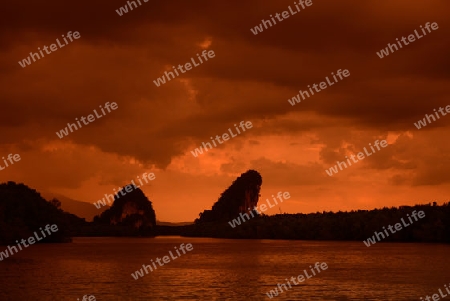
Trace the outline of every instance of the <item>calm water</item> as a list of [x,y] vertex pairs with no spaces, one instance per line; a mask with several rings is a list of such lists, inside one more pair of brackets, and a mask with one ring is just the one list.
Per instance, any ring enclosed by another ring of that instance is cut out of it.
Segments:
[[[330,268],[271,299],[273,300],[418,300],[422,297],[433,294],[450,282],[450,246],[435,244],[377,244],[368,248],[361,242],[274,241],[270,240],[232,240],[174,237],[150,238],[75,238],[72,244],[59,244],[34,245],[0,263],[0,301],[78,300],[88,293],[94,295],[98,301],[121,300],[270,300],[265,293],[277,285],[286,282],[285,278],[296,277],[315,262],[326,262]],[[135,281],[130,274],[141,268],[143,264],[150,264],[152,259],[167,255],[182,243],[191,243],[195,249]]]

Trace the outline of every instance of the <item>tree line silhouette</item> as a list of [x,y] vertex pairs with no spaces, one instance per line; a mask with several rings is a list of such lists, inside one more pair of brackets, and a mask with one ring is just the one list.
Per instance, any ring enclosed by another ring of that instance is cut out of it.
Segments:
[[370,210],[361,210],[346,212],[328,212],[304,214],[279,214],[271,216],[261,215],[232,228],[227,222],[218,222],[198,223],[179,229],[180,234],[187,236],[226,238],[287,239],[310,240],[358,240],[362,241],[373,236],[375,231],[382,232],[383,228],[400,222],[402,217],[407,223],[407,215],[416,210],[425,212],[425,217],[395,233],[388,236],[382,241],[391,242],[431,242],[450,243],[450,201],[439,206],[435,203],[422,205],[394,207]]
[[249,170],[236,179],[221,195],[211,210],[204,210],[194,224],[181,226],[156,226],[156,215],[151,202],[139,188],[116,199],[111,207],[95,218],[93,222],[87,222],[83,219],[60,209],[61,203],[56,199],[47,201],[36,191],[24,185],[11,182],[0,184],[0,244],[7,245],[18,239],[30,237],[34,231],[47,224],[57,224],[59,231],[42,242],[68,242],[73,236],[141,236],[152,237],[158,235],[178,235],[196,237],[263,239],[337,240],[365,240],[373,236],[375,231],[381,232],[383,228],[398,223],[414,210],[425,212],[425,217],[387,237],[382,241],[411,242],[431,242],[450,243],[450,201],[440,206],[435,203],[422,205],[394,207],[370,210],[361,210],[346,212],[329,212],[302,214],[255,215],[255,217],[232,228],[228,222],[237,217],[239,213],[246,212],[250,205],[255,205],[258,199],[262,180],[261,176],[257,171]]

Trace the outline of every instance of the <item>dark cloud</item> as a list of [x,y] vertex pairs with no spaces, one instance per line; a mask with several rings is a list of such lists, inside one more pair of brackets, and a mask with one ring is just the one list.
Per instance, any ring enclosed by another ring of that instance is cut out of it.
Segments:
[[[226,174],[227,181],[248,168],[262,169],[271,185],[324,186],[322,191],[332,191],[335,183],[347,183],[355,172],[343,172],[331,179],[323,171],[350,152],[357,152],[375,140],[398,136],[392,145],[356,166],[354,170],[384,174],[383,179],[393,186],[440,186],[450,181],[443,167],[450,163],[442,154],[448,151],[450,144],[444,137],[448,132],[450,117],[444,117],[419,131],[413,125],[436,108],[448,106],[450,60],[448,56],[450,45],[446,38],[449,34],[449,2],[434,0],[423,3],[403,0],[394,2],[366,1],[314,1],[312,6],[255,36],[249,30],[271,15],[286,10],[294,1],[266,2],[252,1],[150,1],[120,17],[114,11],[128,2],[120,0],[101,2],[75,1],[63,2],[51,0],[44,3],[7,2],[3,6],[3,17],[0,21],[0,102],[4,113],[0,121],[1,148],[22,151],[35,160],[43,156],[35,170],[50,166],[42,175],[54,182],[56,187],[80,188],[91,173],[101,178],[104,165],[89,164],[84,171],[77,171],[76,159],[94,162],[96,156],[107,156],[110,161],[131,158],[143,166],[164,169],[178,168],[190,171],[203,168]],[[75,160],[66,162],[68,154],[40,152],[58,139],[55,133],[77,118],[87,115],[106,102],[117,102],[119,109],[60,140],[77,148],[73,153]],[[190,151],[213,136],[221,134],[241,120],[250,120],[255,126],[246,133],[198,159],[191,157]],[[215,50],[216,57],[158,88],[152,82],[173,66],[186,63],[204,48]],[[50,44],[67,31],[80,31],[81,38],[23,69],[17,63],[39,47]],[[399,37],[408,35],[427,22],[438,22],[439,29],[382,59],[375,54]],[[351,76],[293,106],[287,101],[309,85],[320,83],[338,69],[349,69]],[[27,169],[24,180],[39,181],[37,174]],[[91,147],[95,149],[87,160],[80,154]],[[274,136],[286,138],[273,141]]]

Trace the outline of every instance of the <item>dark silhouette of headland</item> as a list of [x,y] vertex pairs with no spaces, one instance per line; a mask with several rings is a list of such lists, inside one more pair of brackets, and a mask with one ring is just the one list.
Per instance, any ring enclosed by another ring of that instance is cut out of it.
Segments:
[[[438,203],[410,206],[405,206],[368,210],[360,210],[348,212],[321,212],[306,214],[279,214],[271,216],[261,214],[254,210],[259,201],[262,178],[256,170],[248,170],[237,178],[219,197],[211,209],[203,210],[193,224],[175,226],[165,223],[157,225],[155,212],[151,202],[137,186],[132,192],[123,193],[121,197],[115,196],[112,206],[94,218],[93,223],[61,209],[61,203],[56,199],[47,201],[36,191],[24,185],[11,182],[0,184],[0,244],[7,245],[18,239],[28,237],[35,231],[47,224],[57,224],[59,231],[41,242],[69,242],[73,236],[109,236],[152,237],[160,235],[178,235],[192,237],[230,238],[239,239],[277,239],[300,240],[355,240],[364,241],[373,236],[375,232],[382,232],[384,227],[398,223],[414,211],[423,211],[424,217],[398,231],[387,236],[383,241],[390,242],[429,242],[450,243],[450,203],[445,203],[439,207]],[[231,227],[230,221],[240,216],[252,216]]]
[[57,232],[42,239],[39,243],[69,242],[75,233],[71,231],[84,223],[84,220],[74,215],[61,210],[59,201],[55,199],[48,201],[41,197],[38,192],[22,184],[17,184],[13,182],[0,184],[0,245],[4,245],[15,244],[15,240],[25,239],[34,235],[33,233],[48,224],[56,224],[58,228]]

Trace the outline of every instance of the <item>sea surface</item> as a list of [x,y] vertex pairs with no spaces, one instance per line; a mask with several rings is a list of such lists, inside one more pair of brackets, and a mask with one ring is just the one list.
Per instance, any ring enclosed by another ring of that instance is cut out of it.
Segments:
[[[304,274],[305,268],[310,275],[309,265],[325,262],[329,268],[311,278],[282,292],[272,300],[419,300],[427,295],[438,293],[438,289],[450,284],[450,245],[435,244],[379,243],[367,248],[362,242],[285,241],[281,240],[235,240],[175,237],[159,237],[155,238],[74,238],[73,243],[59,244],[41,244],[33,245],[0,262],[0,301],[81,300],[84,295],[93,295],[97,301],[142,300],[271,300],[266,293],[293,277]],[[161,266],[136,281],[130,274],[167,254],[182,243],[193,245],[193,250]]]

